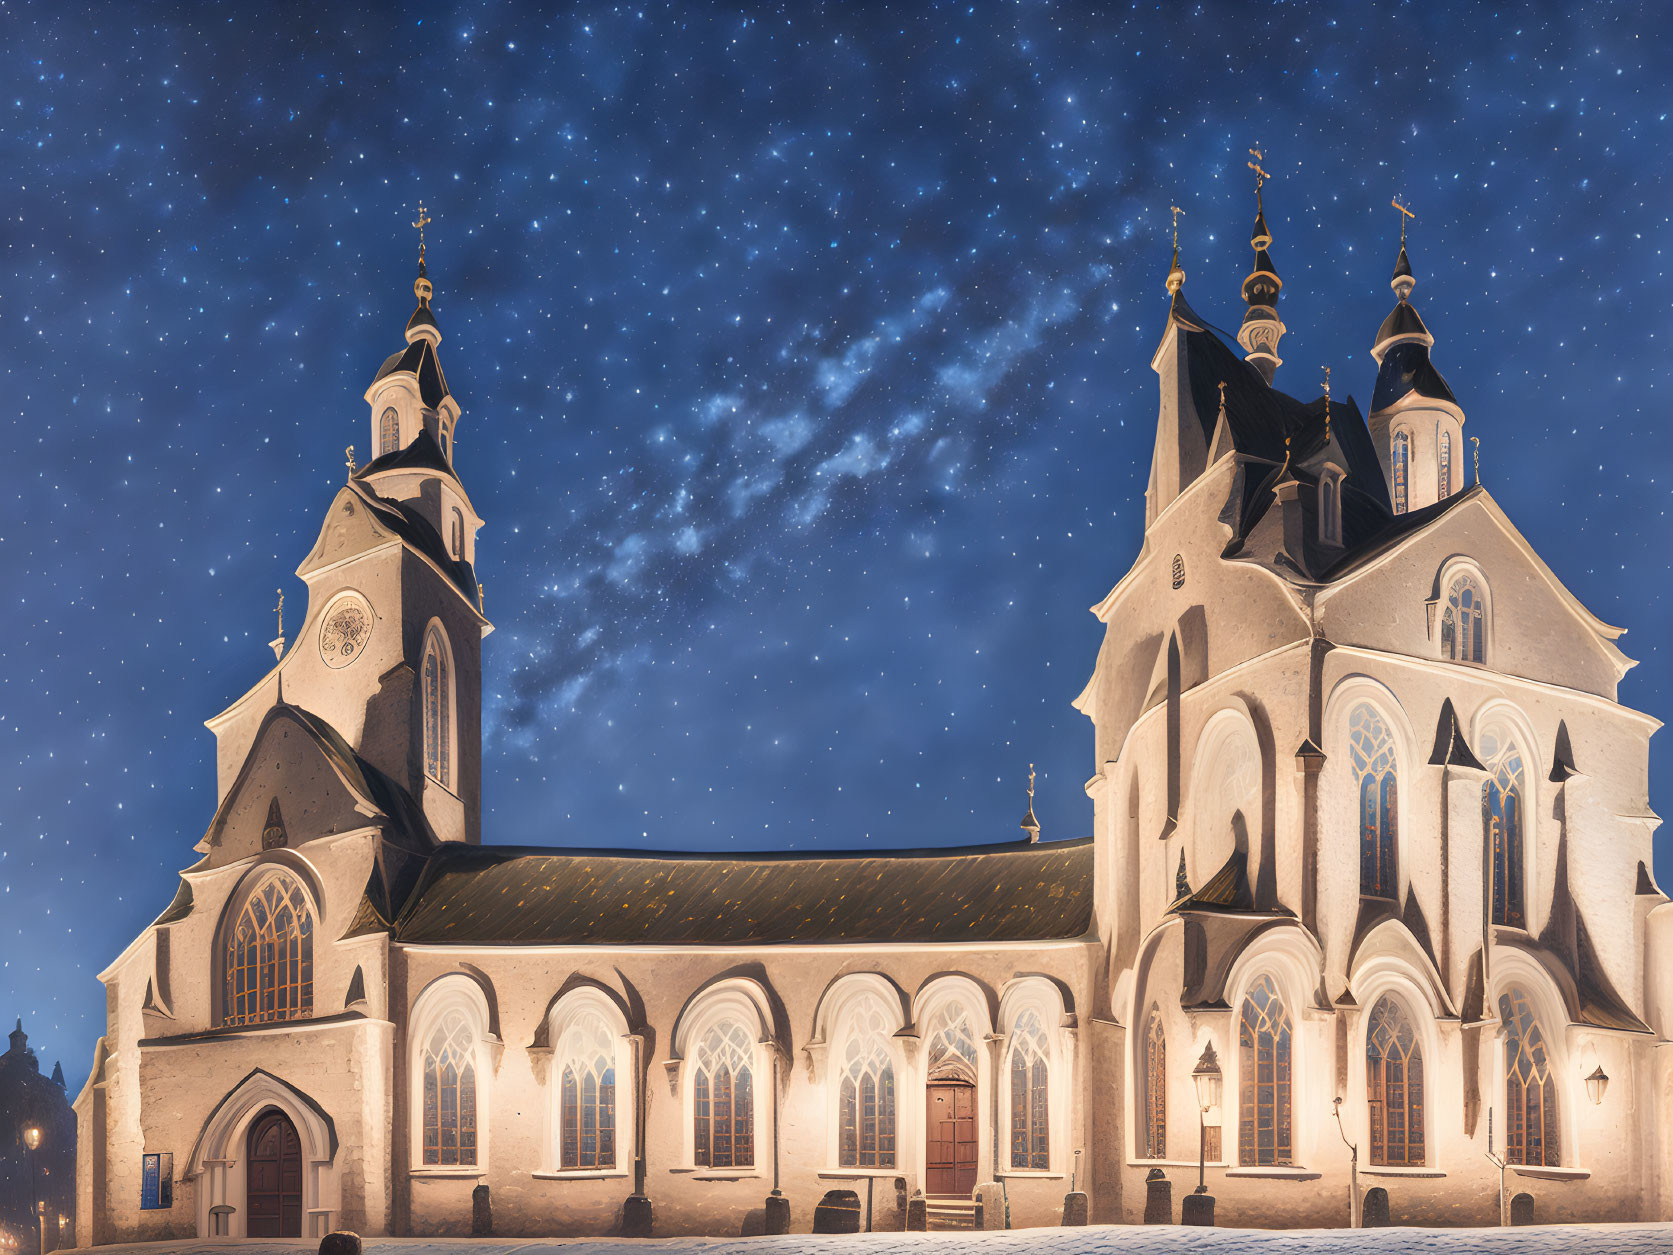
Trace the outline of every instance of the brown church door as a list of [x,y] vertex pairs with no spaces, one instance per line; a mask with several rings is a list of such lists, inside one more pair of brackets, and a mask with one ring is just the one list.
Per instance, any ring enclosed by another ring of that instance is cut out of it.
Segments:
[[977,1136],[974,1086],[964,1082],[933,1081],[928,1085],[927,1124],[927,1194],[969,1197],[976,1183],[977,1155]]
[[247,1237],[300,1237],[302,1214],[302,1166],[298,1134],[290,1120],[280,1112],[270,1111],[257,1119],[248,1136],[247,1199]]

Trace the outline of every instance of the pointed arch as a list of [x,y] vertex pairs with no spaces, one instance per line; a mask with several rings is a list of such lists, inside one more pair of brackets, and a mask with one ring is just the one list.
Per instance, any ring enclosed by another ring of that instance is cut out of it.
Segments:
[[1520,712],[1506,702],[1494,702],[1478,713],[1474,745],[1488,776],[1483,785],[1484,840],[1489,871],[1490,916],[1494,924],[1527,930],[1531,905],[1535,900],[1531,883],[1535,864],[1531,856],[1537,785],[1531,764],[1540,761],[1531,730]]
[[380,418],[378,457],[398,451],[400,447],[399,415],[395,407],[391,406],[384,409]]
[[225,1026],[240,1026],[310,1018],[312,1014],[315,906],[300,878],[275,862],[246,878],[226,907],[221,930],[221,980],[220,1023]]
[[1366,1043],[1367,1091],[1371,1164],[1381,1166],[1417,1167],[1425,1164],[1425,1077],[1422,1044],[1413,1014],[1405,1000],[1390,992],[1377,999],[1368,1018]]
[[1279,1166],[1293,1163],[1292,1095],[1293,1091],[1293,1024],[1287,1007],[1272,976],[1263,974],[1254,979],[1242,1000],[1239,1022],[1239,1163],[1243,1166]]
[[1398,800],[1398,762],[1394,739],[1379,710],[1368,701],[1359,701],[1349,710],[1348,721],[1350,756],[1358,802],[1358,818],[1361,895],[1393,899],[1399,894],[1396,861]]
[[439,620],[432,620],[425,633],[420,676],[425,775],[451,791],[454,787],[456,711],[456,681],[451,648],[446,633]]
[[634,1099],[633,1051],[629,1042],[630,1028],[618,1000],[600,985],[577,984],[555,1000],[546,1020],[547,1039],[551,1044],[549,1091],[552,1097],[550,1158],[554,1171],[591,1174],[620,1172],[633,1161]]
[[1528,994],[1519,986],[1512,986],[1500,994],[1498,1006],[1503,1031],[1504,1078],[1506,1109],[1504,1136],[1505,1159],[1510,1163],[1531,1166],[1560,1166],[1562,1161],[1556,1081],[1547,1043]]
[[1165,1031],[1159,1005],[1153,1003],[1147,1017],[1141,1044],[1140,1070],[1141,1086],[1141,1157],[1160,1160],[1167,1158],[1166,1049]]
[[468,973],[451,973],[433,982],[419,994],[410,1016],[412,1098],[409,1105],[413,1115],[413,1167],[420,1169],[486,1167],[490,1129],[484,1116],[491,1110],[489,1094],[498,1042],[491,1034],[491,1007],[479,979]]
[[1391,445],[1391,481],[1393,509],[1395,514],[1404,514],[1409,510],[1410,492],[1411,436],[1408,429],[1400,428],[1394,432]]
[[667,1064],[683,1105],[685,1164],[699,1171],[749,1172],[758,1164],[758,1144],[770,1121],[769,1101],[773,1072],[770,1052],[776,1049],[770,1000],[765,989],[753,978],[733,977],[707,986],[687,1001],[675,1024],[672,1059]]

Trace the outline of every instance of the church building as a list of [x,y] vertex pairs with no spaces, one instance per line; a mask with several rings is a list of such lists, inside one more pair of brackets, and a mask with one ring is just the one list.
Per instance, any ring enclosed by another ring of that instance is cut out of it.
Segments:
[[1526,1193],[1545,1222],[1673,1218],[1673,909],[1652,876],[1647,744],[1659,722],[1618,702],[1622,636],[1571,595],[1473,473],[1465,410],[1434,365],[1403,235],[1389,315],[1371,339],[1372,405],[1278,391],[1281,287],[1260,212],[1235,344],[1192,311],[1176,246],[1153,365],[1161,385],[1142,546],[1131,567],[1095,607],[1104,639],[1077,707],[1091,723],[1090,836],[1041,842],[1030,810],[1022,840],[900,852],[729,855],[551,847],[540,832],[481,832],[482,649],[491,629],[476,574],[479,517],[454,459],[461,411],[444,374],[423,251],[406,335],[365,389],[373,458],[347,471],[297,572],[309,594],[300,629],[273,642],[277,665],[215,718],[219,801],[172,901],[103,972],[108,1022],[78,1099],[77,1237],[81,1245],[194,1237],[469,1234],[484,1202],[496,1235],[740,1234],[782,1217],[804,1232],[827,1191],[853,1189],[872,1228],[899,1227],[920,1191],[935,1225],[1019,1226],[1059,1224],[1070,1191],[1086,1193],[1093,1221],[1138,1222],[1158,1170],[1179,1202],[1203,1176],[1225,1226],[1344,1226],[1368,1191],[1383,1191],[1395,1224],[1498,1224],[1502,1199]]

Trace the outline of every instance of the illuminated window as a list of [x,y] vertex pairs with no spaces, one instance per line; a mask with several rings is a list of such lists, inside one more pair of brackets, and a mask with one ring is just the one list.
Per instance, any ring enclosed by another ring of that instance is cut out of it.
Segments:
[[433,628],[427,636],[422,668],[422,681],[425,765],[426,774],[445,787],[451,787],[451,738],[453,718],[449,653],[439,631]]
[[1038,1012],[1029,1008],[1018,1015],[1011,1037],[1009,1058],[1011,1129],[1011,1168],[1016,1169],[1047,1170],[1049,1166],[1049,1063],[1045,1032]]
[[471,1165],[477,1164],[477,1106],[475,1052],[477,1036],[474,1025],[462,1011],[452,1011],[437,1025],[426,1043],[423,1061],[423,1163],[442,1166]]
[[848,1028],[843,1047],[838,1095],[839,1111],[839,1167],[890,1168],[895,1167],[896,1082],[889,1042],[890,1026],[881,1003],[870,995],[858,999],[850,1009]]
[[1481,758],[1489,773],[1484,789],[1484,813],[1492,870],[1492,918],[1494,923],[1519,928],[1526,927],[1524,896],[1525,846],[1524,834],[1526,785],[1523,758],[1517,745],[1502,728],[1490,727],[1480,737]]
[[1242,1166],[1289,1165],[1292,1158],[1292,1028],[1290,1018],[1271,977],[1262,976],[1252,985],[1243,1002],[1239,1023],[1240,1065],[1239,1069],[1240,1097],[1239,1161]]
[[1484,616],[1485,604],[1479,584],[1473,575],[1462,572],[1451,581],[1443,614],[1441,629],[1442,654],[1446,659],[1481,663],[1483,659]]
[[699,1045],[693,1074],[694,1092],[694,1159],[697,1167],[720,1168],[746,1168],[753,1165],[754,1093],[751,1060],[754,1048],[752,1039],[742,1024],[728,1019],[709,1028]]
[[1143,1158],[1166,1159],[1166,1044],[1159,1008],[1152,1007],[1144,1037],[1142,1058]]
[[1559,1166],[1561,1162],[1555,1084],[1543,1036],[1524,992],[1513,988],[1499,998],[1499,1008],[1505,1034],[1504,1041],[1506,1097],[1505,1136],[1505,1158],[1509,1163],[1534,1166]]
[[380,420],[379,456],[394,452],[400,447],[398,414],[396,409],[392,407],[384,410]]
[[1397,826],[1397,780],[1394,742],[1383,720],[1373,707],[1363,702],[1352,709],[1349,717],[1350,755],[1357,788],[1360,841],[1361,894],[1389,898],[1397,896],[1395,853]]
[[302,886],[289,874],[274,872],[265,877],[247,896],[225,937],[222,1024],[232,1026],[308,1018],[312,1009],[313,945],[314,921]]
[[559,1165],[561,1169],[612,1169],[616,1163],[616,1098],[615,1039],[603,1017],[592,1011],[581,1011],[572,1018],[560,1038],[556,1051],[560,1072],[559,1131]]
[[1402,430],[1394,434],[1391,455],[1393,495],[1393,509],[1396,514],[1407,513],[1409,498],[1408,485],[1409,481],[1410,437],[1408,432]]
[[1450,433],[1443,431],[1439,438],[1438,465],[1438,497],[1444,499],[1452,494],[1452,443]]
[[1374,1005],[1368,1024],[1367,1049],[1367,1079],[1372,1165],[1421,1167],[1425,1161],[1423,1060],[1414,1024],[1401,1002],[1386,994]]

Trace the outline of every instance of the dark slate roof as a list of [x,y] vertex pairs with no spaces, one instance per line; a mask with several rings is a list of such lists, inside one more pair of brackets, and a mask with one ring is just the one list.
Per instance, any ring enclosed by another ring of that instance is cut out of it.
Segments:
[[1386,353],[1380,366],[1372,401],[1373,412],[1387,408],[1412,392],[1424,397],[1440,400],[1456,405],[1456,398],[1430,359],[1428,346],[1421,341],[1407,340],[1393,346]]
[[415,376],[418,382],[422,401],[427,407],[434,408],[443,399],[451,395],[433,346],[426,339],[417,339],[385,360],[373,380],[374,384],[395,373],[407,373]]
[[1412,533],[1421,530],[1430,523],[1467,501],[1472,501],[1486,491],[1478,484],[1423,508],[1402,514],[1386,516],[1380,529],[1360,543],[1341,555],[1340,559],[1322,574],[1325,580],[1336,580],[1379,556]]
[[440,329],[427,302],[421,302],[414,312],[406,326],[406,331],[411,332],[415,327],[424,326],[435,327],[439,333]]
[[1254,910],[1254,901],[1247,877],[1247,860],[1244,850],[1235,850],[1226,862],[1199,890],[1182,894],[1167,908],[1174,913],[1198,910],[1244,912]]
[[[472,565],[464,560],[456,560],[448,552],[443,540],[429,520],[408,503],[383,497],[362,481],[358,472],[349,482],[380,522],[413,547],[427,556],[452,580],[473,606],[479,604],[478,589]],[[369,470],[378,463],[374,462],[364,469]]]
[[670,944],[746,945],[780,943],[1035,941],[1084,937],[1092,924],[1093,846],[1089,838],[1068,842],[1022,843],[929,850],[827,854],[701,855],[446,845],[436,851],[410,904],[395,922],[394,934],[401,942],[493,945]]
[[420,469],[434,471],[452,476],[453,470],[436,440],[427,428],[421,428],[418,436],[404,447],[380,456],[357,470],[355,478],[359,479],[381,471],[399,469]]
[[1479,770],[1486,769],[1469,747],[1450,698],[1443,700],[1438,722],[1435,742],[1429,761],[1431,765],[1454,766]]
[[1433,339],[1420,316],[1409,302],[1400,299],[1381,325],[1372,344],[1379,345],[1399,336],[1420,336],[1432,343]]
[[1408,254],[1404,242],[1402,242],[1396,264],[1393,272],[1392,279],[1397,280],[1401,278],[1411,278],[1413,274]]

